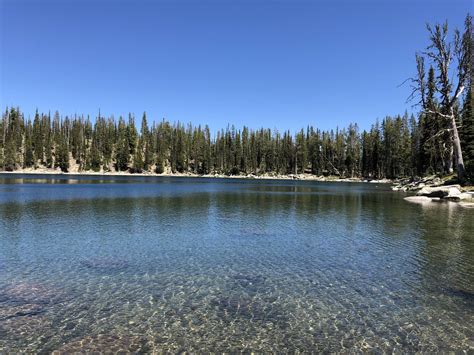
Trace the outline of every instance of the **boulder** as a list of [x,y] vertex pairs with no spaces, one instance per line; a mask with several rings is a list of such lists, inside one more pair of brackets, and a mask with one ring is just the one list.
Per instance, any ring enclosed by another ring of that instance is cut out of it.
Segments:
[[420,190],[420,186],[419,188],[418,184],[413,183],[409,185],[407,185],[404,187],[404,191],[416,191]]
[[435,197],[444,198],[453,198],[460,195],[461,193],[461,189],[460,185],[446,185],[448,186],[444,186],[432,187],[426,186],[417,192],[417,196]]

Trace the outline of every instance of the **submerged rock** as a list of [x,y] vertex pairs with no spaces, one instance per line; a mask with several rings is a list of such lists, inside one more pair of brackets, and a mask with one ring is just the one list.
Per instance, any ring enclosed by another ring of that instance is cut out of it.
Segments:
[[[29,352],[37,352],[38,347],[42,340],[41,334],[44,334],[51,329],[52,324],[45,316],[49,305],[54,304],[61,296],[57,289],[42,284],[26,282],[19,282],[6,287],[1,291],[0,314],[0,339],[4,339],[8,345],[5,349],[12,353]],[[2,352],[2,345],[0,341],[0,353]]]
[[60,291],[52,287],[43,284],[37,283],[23,282],[19,282],[11,285],[5,288],[1,294],[1,299],[7,302],[14,303],[22,303],[43,304],[52,302],[61,296]]
[[6,320],[17,317],[30,316],[37,315],[45,311],[44,310],[43,306],[36,304],[25,304],[21,305],[9,304],[2,304],[0,307],[0,321]]
[[211,305],[215,307],[218,316],[227,322],[232,322],[236,320],[255,322],[274,321],[275,325],[279,326],[283,326],[286,320],[282,313],[271,304],[260,299],[236,295],[232,295],[218,298],[211,301]]
[[[30,316],[19,316],[7,319],[0,323],[0,353],[22,353],[38,353],[38,349],[41,348],[41,344],[43,340],[42,334],[48,333],[52,326],[52,322],[43,315],[34,315]],[[6,341],[6,346],[2,350],[1,341],[2,340]],[[18,342],[19,338],[22,341]]]
[[459,297],[471,302],[474,301],[474,292],[471,290],[452,287],[448,287],[444,289],[444,292],[449,295]]
[[101,334],[99,335],[87,336],[81,339],[68,343],[53,351],[52,354],[59,355],[59,354],[82,353],[108,354],[127,353],[134,353],[141,352],[145,353],[149,351],[146,340],[144,338],[136,336],[121,336]]
[[256,274],[246,274],[238,273],[240,274],[231,275],[227,282],[228,289],[235,290],[239,292],[244,292],[245,295],[252,296],[258,293],[264,293],[267,291],[266,279],[264,276]]

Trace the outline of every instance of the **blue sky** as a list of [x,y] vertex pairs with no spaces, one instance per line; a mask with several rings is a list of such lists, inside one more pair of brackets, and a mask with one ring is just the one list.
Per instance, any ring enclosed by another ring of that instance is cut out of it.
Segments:
[[33,115],[36,108],[43,112],[59,110],[62,115],[80,113],[95,115],[100,107],[102,114],[126,115],[131,111],[139,118],[144,110],[151,119],[209,124],[213,131],[233,123],[238,127],[245,125],[255,128],[264,127],[296,130],[309,124],[325,129],[345,126],[351,122],[357,122],[361,128],[369,128],[376,118],[411,111],[411,104],[404,103],[410,91],[408,86],[396,87],[415,72],[414,54],[426,47],[428,39],[425,24],[448,20],[451,27],[462,28],[465,15],[471,10],[471,0],[405,0],[249,1],[239,0],[159,1],[0,0],[0,107],[19,106],[27,114]]

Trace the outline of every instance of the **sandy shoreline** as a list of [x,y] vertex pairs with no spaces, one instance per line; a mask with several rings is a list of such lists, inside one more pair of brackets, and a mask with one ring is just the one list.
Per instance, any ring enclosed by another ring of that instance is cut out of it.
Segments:
[[91,171],[69,172],[65,173],[55,169],[20,169],[13,171],[0,171],[0,175],[13,175],[17,174],[28,175],[53,175],[76,176],[121,176],[119,177],[127,176],[131,177],[135,176],[142,177],[177,177],[200,178],[214,178],[237,179],[248,179],[271,180],[296,180],[309,181],[332,182],[359,182],[382,183],[392,183],[392,181],[387,179],[379,180],[369,180],[357,178],[340,178],[336,176],[330,176],[326,177],[322,176],[317,176],[309,174],[271,175],[267,174],[261,175],[252,175],[254,174],[243,175],[206,174],[202,175],[191,173],[164,173],[160,174],[148,172],[144,173],[114,172],[95,172]]

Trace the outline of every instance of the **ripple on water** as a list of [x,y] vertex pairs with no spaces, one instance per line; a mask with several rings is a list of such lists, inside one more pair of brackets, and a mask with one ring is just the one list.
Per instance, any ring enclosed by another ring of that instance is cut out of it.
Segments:
[[232,233],[231,235],[232,237],[249,238],[267,238],[274,237],[275,233],[270,232],[253,228],[242,228],[237,232],[239,233]]
[[[6,350],[10,353],[21,352],[37,352],[37,349],[42,347],[46,338],[45,331],[52,327],[51,321],[42,315],[27,315],[21,316],[17,315],[0,322],[0,350]],[[33,333],[36,336],[32,336]]]
[[[12,198],[16,205],[0,203],[0,353],[93,352],[255,352],[429,352],[474,352],[472,286],[473,227],[471,210],[434,204],[429,210],[410,204],[389,192],[377,192],[369,185],[333,185],[302,183],[315,191],[303,191],[299,182],[275,190],[270,187],[288,183],[278,182],[262,185],[250,194],[238,184],[196,184],[180,179],[180,186],[189,186],[189,194],[174,184],[127,184],[127,199],[118,197],[110,186],[92,189],[89,184],[41,189],[16,190]],[[273,194],[279,189],[286,194]],[[84,195],[90,198],[77,201]]]
[[93,335],[78,339],[63,345],[52,352],[52,353],[57,355],[61,354],[78,353],[104,353],[108,354],[127,353],[145,353],[150,351],[147,341],[143,337],[133,336],[121,336],[115,335],[101,334],[99,335]]
[[0,349],[6,349],[13,352],[18,351],[34,351],[41,347],[46,336],[46,331],[51,328],[52,323],[45,315],[50,307],[58,302],[62,296],[62,292],[51,286],[35,282],[20,281],[10,283],[0,292],[0,330],[1,338],[5,344],[0,341]]
[[104,272],[113,272],[122,271],[126,269],[129,265],[128,261],[123,259],[108,257],[96,257],[94,258],[84,259],[80,261],[81,265],[85,266],[87,268]]
[[251,274],[237,273],[229,276],[228,284],[229,288],[240,288],[248,292],[254,293],[260,290],[264,291],[265,283],[266,278],[262,275],[256,274]]
[[48,285],[35,282],[21,281],[16,282],[11,282],[10,285],[6,286],[4,290],[0,292],[0,300],[4,302],[17,303],[23,303],[46,304],[55,303],[63,297],[63,292],[53,286]]
[[39,304],[22,304],[20,305],[16,304],[12,304],[4,303],[0,305],[0,321],[8,320],[14,318],[18,317],[31,316],[37,315],[43,313],[45,310],[44,306]]

